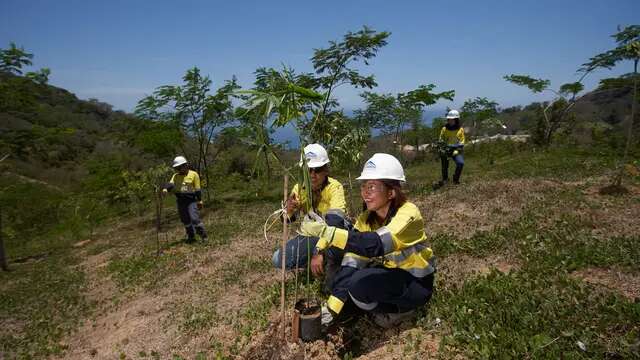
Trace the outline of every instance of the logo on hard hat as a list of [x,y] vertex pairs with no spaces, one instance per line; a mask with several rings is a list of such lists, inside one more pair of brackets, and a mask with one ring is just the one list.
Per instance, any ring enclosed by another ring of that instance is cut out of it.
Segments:
[[375,163],[371,161],[368,161],[365,165],[364,169],[375,169],[376,167]]
[[314,158],[318,156],[313,152],[308,152],[305,154],[307,158]]

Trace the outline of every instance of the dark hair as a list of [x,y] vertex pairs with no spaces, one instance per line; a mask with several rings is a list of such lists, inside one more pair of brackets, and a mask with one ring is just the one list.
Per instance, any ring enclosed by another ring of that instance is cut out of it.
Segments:
[[[387,225],[393,217],[397,212],[400,207],[407,201],[407,197],[403,192],[401,186],[401,182],[397,180],[381,179],[382,182],[386,190],[395,190],[395,197],[391,201],[390,207],[386,217],[383,221],[383,225]],[[377,219],[377,216],[375,212],[369,212],[367,218],[366,223],[373,226]],[[363,202],[363,210],[367,210],[366,203]]]
[[455,122],[455,124],[453,125],[449,125],[448,120],[447,122],[445,125],[445,126],[447,129],[448,130],[456,130],[460,129],[461,125],[460,124],[460,119],[458,118],[454,118]]
[[323,183],[320,188],[316,191],[312,191],[312,207],[314,211],[318,209],[317,208],[321,199],[321,193],[328,184],[329,182],[329,169],[328,164],[325,165],[321,167],[317,168],[315,168],[323,172],[326,170],[327,174]]

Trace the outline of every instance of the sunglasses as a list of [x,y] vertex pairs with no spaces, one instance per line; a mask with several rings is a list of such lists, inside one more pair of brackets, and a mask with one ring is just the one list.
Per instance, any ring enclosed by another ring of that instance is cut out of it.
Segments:
[[324,172],[326,169],[326,167],[324,166],[316,168],[309,168],[309,172],[312,173],[318,174]]

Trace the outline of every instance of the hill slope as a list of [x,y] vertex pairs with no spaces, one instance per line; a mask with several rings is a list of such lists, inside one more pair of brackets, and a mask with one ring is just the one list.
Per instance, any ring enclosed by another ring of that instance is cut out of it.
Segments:
[[169,126],[139,120],[121,111],[113,111],[111,105],[92,99],[88,101],[80,100],[74,95],[66,90],[47,85],[38,84],[25,78],[0,72],[0,153],[10,154],[9,161],[15,173],[67,188],[77,184],[88,172],[88,162],[110,158],[119,158],[126,168],[141,168],[154,158],[171,156],[176,146],[170,137],[176,135],[176,130]]
[[[638,357],[640,268],[636,260],[640,255],[640,179],[634,179],[628,196],[612,197],[597,193],[616,157],[601,149],[558,148],[539,152],[517,145],[507,151],[496,151],[495,163],[486,162],[482,153],[468,152],[463,185],[433,193],[428,186],[438,175],[438,163],[429,161],[407,168],[409,198],[419,206],[425,218],[426,230],[439,261],[436,296],[415,320],[388,331],[379,330],[365,317],[345,327],[333,329],[329,338],[308,345],[278,345],[279,272],[271,268],[271,253],[282,232],[277,226],[268,232],[268,240],[262,239],[262,221],[279,205],[274,200],[240,204],[229,202],[205,211],[204,220],[212,235],[209,244],[187,245],[179,241],[183,233],[172,206],[165,213],[160,241],[164,251],[160,257],[155,256],[156,237],[150,217],[121,220],[101,227],[93,236],[68,248],[63,266],[59,256],[14,265],[14,273],[0,274],[0,317],[5,325],[0,333],[6,357],[51,354],[66,358],[248,358],[360,358],[364,359],[529,357],[534,358],[627,358]],[[54,275],[42,276],[53,268],[65,276],[75,272],[72,283],[61,281]],[[294,298],[295,280],[291,273],[287,279],[289,306]],[[305,275],[301,272],[299,295],[309,293],[304,289]],[[310,294],[317,294],[318,286],[312,282]],[[587,345],[582,351],[577,342]]]

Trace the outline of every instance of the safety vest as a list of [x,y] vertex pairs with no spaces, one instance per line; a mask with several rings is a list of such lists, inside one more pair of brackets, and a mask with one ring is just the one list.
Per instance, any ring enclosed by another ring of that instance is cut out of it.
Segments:
[[[346,214],[346,204],[343,187],[341,183],[333,178],[328,177],[326,186],[321,190],[319,202],[316,209],[314,209],[319,215],[324,216],[328,214],[335,214],[344,218]],[[295,184],[292,190],[292,194],[296,194],[301,204],[303,204],[306,200],[306,192],[300,192],[300,188],[299,184]]]
[[465,138],[464,129],[461,127],[455,130],[448,130],[445,125],[441,130],[439,139],[446,142],[448,146],[449,145],[465,145]]
[[430,274],[436,270],[436,259],[431,248],[426,243],[427,239],[424,229],[423,219],[417,206],[409,202],[405,202],[386,225],[378,224],[371,225],[366,222],[369,212],[365,211],[358,218],[355,225],[355,229],[361,232],[376,232],[382,241],[385,255],[377,259],[373,259],[349,252],[345,254],[341,265],[360,269],[365,267],[373,261],[380,261],[386,268],[399,268],[407,271],[417,278],[421,278]]
[[169,183],[175,194],[177,199],[183,201],[196,201],[200,200],[201,192],[201,187],[200,178],[197,172],[189,170],[187,174],[183,175],[179,173],[175,173],[172,177]]

